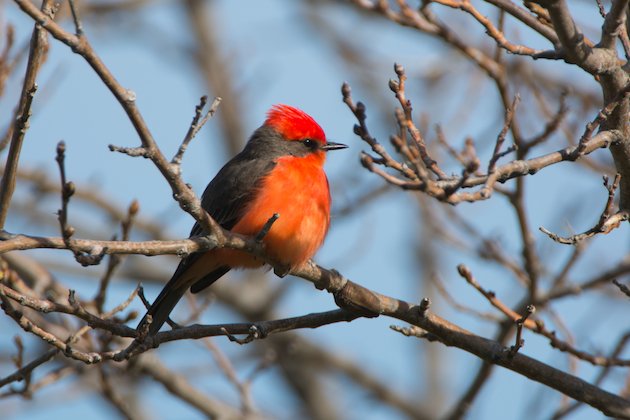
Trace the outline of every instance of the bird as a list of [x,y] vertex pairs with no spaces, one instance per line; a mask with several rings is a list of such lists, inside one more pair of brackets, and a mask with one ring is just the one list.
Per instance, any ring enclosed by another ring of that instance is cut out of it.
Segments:
[[[262,238],[267,256],[272,260],[290,269],[298,267],[310,260],[322,244],[329,229],[331,198],[328,180],[323,168],[327,152],[347,148],[345,144],[328,141],[323,129],[314,119],[302,110],[288,105],[280,104],[271,107],[262,126],[255,130],[241,152],[228,161],[206,187],[201,199],[201,205],[222,228],[241,235],[256,236],[265,228],[270,228]],[[266,264],[261,259],[240,250],[217,248],[204,252],[194,253],[182,259],[171,278],[151,305],[137,327],[137,331],[147,330],[149,335],[155,335],[168,319],[171,312],[189,288],[194,295],[208,287],[232,269],[259,268]],[[189,237],[201,236],[209,234],[199,223],[195,223]],[[276,217],[275,221],[269,226],[270,219]],[[149,315],[151,320],[147,329]]]

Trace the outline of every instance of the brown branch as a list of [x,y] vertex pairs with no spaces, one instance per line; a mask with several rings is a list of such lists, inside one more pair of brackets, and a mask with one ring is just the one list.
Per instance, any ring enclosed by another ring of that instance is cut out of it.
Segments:
[[401,164],[391,157],[384,148],[375,138],[371,136],[367,127],[366,122],[367,117],[365,105],[360,101],[355,104],[351,96],[351,89],[348,83],[344,83],[341,89],[343,100],[356,117],[359,124],[354,126],[354,133],[357,135],[371,147],[373,151],[384,159],[383,163],[384,165],[402,173],[409,179],[417,179],[417,175],[409,168]]
[[[15,37],[15,29],[13,25],[9,24],[6,27],[6,31],[4,35],[4,44],[1,52],[0,53],[0,96],[4,95],[4,90],[8,79],[12,72],[13,67],[9,61],[9,55],[14,45]],[[0,151],[4,150],[4,149],[8,143],[9,138],[5,135],[5,136],[0,137]],[[14,59],[13,63],[15,63]],[[9,127],[8,131],[10,131]]]
[[627,296],[630,297],[630,287],[622,283],[621,283],[615,279],[612,280],[613,284],[615,284],[619,289],[622,292]]
[[598,272],[595,277],[577,284],[567,284],[562,287],[552,289],[545,295],[539,297],[534,304],[540,306],[557,299],[579,294],[585,291],[593,289],[608,284],[614,279],[627,274],[630,273],[630,262],[622,260],[619,264],[603,272]]
[[[609,357],[611,359],[619,357],[622,352],[630,340],[630,333],[625,333],[619,340],[617,344],[611,353]],[[551,419],[555,420],[564,417],[571,412],[583,405],[582,402],[577,401],[572,404],[564,408],[557,411],[556,412]],[[611,366],[604,366],[601,370],[597,377],[593,382],[594,384],[599,386],[613,369],[611,369]]]
[[512,43],[505,37],[503,31],[493,25],[491,21],[478,10],[474,6],[470,1],[466,0],[461,1],[449,0],[433,0],[432,2],[456,9],[460,9],[469,14],[485,28],[486,34],[492,38],[497,44],[501,48],[515,55],[524,55],[533,57],[537,57],[544,52],[541,50],[537,50],[526,46]]
[[[86,363],[97,363],[105,359],[122,360],[138,353],[166,342],[185,339],[196,339],[208,337],[225,335],[232,339],[234,335],[248,335],[244,340],[232,340],[243,344],[248,343],[256,339],[262,339],[271,334],[297,329],[310,328],[316,328],[336,322],[349,322],[361,316],[361,314],[341,309],[326,312],[310,314],[302,316],[254,323],[247,323],[212,325],[207,326],[199,325],[178,328],[174,330],[161,333],[153,337],[144,337],[145,341],[139,349],[137,345],[132,346],[134,351],[112,352],[88,355],[78,352],[70,353],[70,357],[80,360]],[[58,312],[73,315],[87,322],[88,326],[95,328],[102,328],[120,337],[139,337],[136,330],[107,319],[112,314],[118,312],[128,305],[139,289],[134,292],[123,305],[119,306],[101,318],[90,313],[77,303],[72,294],[69,304],[62,304],[27,296],[18,292],[4,284],[0,283],[0,298],[8,305],[5,312],[14,318],[22,328],[33,333],[63,351],[65,350],[60,341],[37,326],[12,307],[8,299],[12,300],[22,306],[44,313]]]
[[68,0],[69,7],[71,11],[72,18],[75,26],[75,33],[77,37],[81,37],[84,35],[82,23],[78,13],[78,11],[75,5],[74,0]]
[[[545,337],[549,340],[552,347],[564,352],[566,352],[580,359],[597,366],[630,366],[630,360],[626,359],[611,359],[601,356],[593,355],[578,349],[574,346],[557,338],[556,333],[545,328],[544,323],[540,320],[535,320],[529,319],[529,309],[526,309],[526,316],[521,316],[516,312],[511,309],[492,292],[483,288],[474,277],[470,269],[462,264],[458,266],[459,274],[472,286],[486,298],[490,304],[496,308],[509,318],[513,322],[532,331]],[[516,345],[511,347],[510,354],[517,352],[519,340]]]
[[68,249],[73,253],[75,260],[83,266],[98,265],[106,254],[106,249],[103,249],[98,253],[91,252],[86,254],[75,248],[73,238],[75,230],[72,226],[68,224],[68,206],[70,199],[75,192],[75,187],[73,182],[67,181],[65,167],[65,143],[61,140],[56,147],[56,159],[59,168],[61,184],[61,198],[62,204],[61,209],[57,212],[62,236],[66,249]]
[[11,383],[15,382],[19,382],[24,380],[28,380],[34,370],[38,367],[46,363],[55,357],[60,352],[56,349],[51,349],[46,352],[39,357],[28,363],[17,370],[11,374],[3,378],[0,378],[0,388]]
[[[62,304],[48,300],[44,300],[28,296],[18,292],[5,284],[0,283],[0,297],[9,304],[7,308],[11,315],[21,327],[27,331],[31,331],[30,327],[37,327],[28,319],[21,320],[21,313],[11,306],[9,299],[20,305],[42,313],[52,313],[50,312],[69,314],[85,321],[87,325],[93,328],[101,328],[121,337],[135,337],[137,334],[135,330],[119,323],[108,319],[109,317],[125,308],[136,295],[137,289],[131,294],[127,301],[100,317],[92,314],[77,302],[72,291],[69,304]],[[90,356],[91,364],[97,361]],[[60,350],[64,350],[63,346],[57,345]],[[41,335],[36,333],[41,338],[45,338]]]
[[566,3],[564,0],[538,0],[540,1],[532,1],[541,5],[548,10],[551,21],[560,41],[564,48],[567,58],[573,62],[583,64],[592,53],[593,49],[585,42],[584,36],[575,23],[573,19]]
[[546,123],[545,127],[541,133],[532,138],[528,141],[521,144],[520,149],[523,154],[527,155],[530,150],[544,142],[554,133],[557,131],[567,115],[569,110],[566,104],[567,93],[563,93],[560,99],[560,104],[558,109],[551,119]]
[[527,320],[535,311],[535,307],[532,305],[528,305],[525,313],[522,317],[515,321],[517,327],[516,330],[515,344],[510,348],[509,354],[513,357],[513,355],[517,353],[524,345],[524,341],[522,338],[522,332],[524,324]]
[[608,403],[593,397],[583,386],[592,390],[592,386],[581,380],[521,354],[517,353],[511,361],[506,356],[507,349],[501,346],[497,349],[497,343],[477,336],[446,321],[429,312],[422,317],[418,316],[419,306],[388,297],[366,289],[344,278],[337,273],[325,270],[311,263],[292,273],[315,283],[316,288],[324,288],[332,293],[342,294],[356,305],[372,312],[396,318],[417,326],[436,336],[444,344],[457,347],[470,352],[491,363],[502,366],[556,389],[562,388],[563,393],[579,400],[588,399],[590,404],[601,410],[614,410],[618,415],[630,416],[630,402],[606,392],[600,396],[606,399]]
[[124,393],[123,395],[114,384],[112,379],[103,367],[105,366],[101,364],[98,368],[100,391],[103,396],[118,412],[123,418],[130,419],[135,419],[140,418],[139,413],[135,412],[126,401]]
[[[102,191],[89,184],[85,184],[75,183],[75,191],[73,198],[75,201],[79,199],[97,208],[102,211],[110,218],[115,221],[123,222],[126,218],[128,209],[117,205],[111,198],[104,195]],[[17,176],[19,181],[27,181],[36,194],[61,194],[61,189],[58,182],[53,182],[52,178],[49,174],[37,169],[26,169],[23,167],[18,170]],[[155,239],[164,239],[164,227],[156,222],[146,219],[137,218],[134,222],[134,227],[144,231]]]
[[[167,342],[186,339],[196,339],[219,336],[226,336],[230,341],[243,345],[259,339],[263,339],[272,334],[298,329],[309,328],[316,328],[338,322],[349,322],[360,317],[361,314],[342,309],[325,312],[309,314],[297,317],[251,323],[242,323],[211,325],[196,325],[185,327],[179,327],[170,331],[161,332],[153,336],[142,334],[136,334],[139,339],[122,351],[107,354],[103,356],[116,361],[127,360],[155,347]],[[246,335],[243,339],[236,338],[235,335]]]
[[[432,159],[424,165],[416,165],[416,171],[393,158],[377,140],[370,135],[366,123],[366,106],[361,102],[354,103],[349,85],[345,82],[342,88],[343,100],[357,118],[358,123],[354,128],[355,133],[371,147],[381,158],[362,153],[360,162],[369,170],[375,173],[391,184],[405,189],[422,191],[433,197],[450,204],[455,204],[465,201],[471,202],[488,199],[491,195],[496,183],[538,172],[539,170],[562,161],[572,161],[590,153],[600,147],[606,147],[622,138],[622,133],[617,130],[603,131],[592,137],[593,130],[607,118],[619,102],[616,101],[606,106],[586,129],[578,145],[573,146],[530,159],[519,159],[495,168],[493,172],[480,176],[471,174],[475,171],[474,166],[466,169],[461,177],[438,180],[432,180],[427,174],[426,165],[432,165]],[[401,174],[403,178],[379,169],[378,164],[390,168]],[[469,188],[482,184],[484,186],[474,192],[456,192],[462,188]],[[502,133],[510,126],[514,114],[509,112]],[[399,91],[400,82],[390,82],[390,90]],[[500,147],[505,135],[499,134],[496,145]],[[621,100],[630,90],[630,86],[617,97]],[[494,153],[491,159],[498,160],[504,152]]]
[[207,392],[203,392],[192,386],[185,375],[169,369],[161,363],[157,357],[149,355],[135,360],[135,365],[139,372],[149,376],[156,382],[162,385],[166,390],[202,413],[208,418],[241,418],[238,411],[234,408],[218,400],[208,396]]
[[251,391],[251,379],[243,381],[239,380],[235,368],[228,358],[214,342],[214,341],[208,338],[203,340],[203,344],[211,353],[216,363],[221,370],[228,381],[235,387],[239,394],[241,402],[242,409],[245,416],[253,414],[256,411]]
[[[578,146],[571,155],[571,160],[580,156],[586,147],[585,145],[589,142],[595,129],[601,126],[630,94],[630,82],[626,86],[617,93],[613,100],[600,110],[594,119],[587,124],[579,142]],[[621,137],[619,141],[623,140]]]
[[[448,177],[439,167],[436,161],[431,157],[423,137],[413,120],[413,110],[411,102],[406,96],[405,89],[405,82],[407,78],[404,67],[399,64],[394,64],[394,69],[399,81],[390,80],[389,85],[390,89],[394,93],[402,108],[403,112],[398,119],[401,130],[406,131],[409,133],[413,141],[412,145],[417,149],[417,152],[425,167],[435,174],[440,179],[444,179]],[[408,156],[408,159],[413,162],[417,160],[414,156]],[[418,177],[422,179],[427,175],[418,173]],[[422,167],[417,170],[424,172],[424,168]]]
[[621,223],[630,219],[630,214],[626,211],[622,211],[612,214],[613,210],[615,192],[618,188],[621,178],[620,174],[616,174],[613,184],[609,185],[607,176],[604,176],[604,186],[607,190],[608,194],[607,200],[602,213],[596,225],[583,233],[573,235],[569,237],[562,237],[552,232],[541,226],[539,230],[544,233],[550,238],[556,242],[563,244],[574,245],[581,241],[599,234],[608,234],[614,229],[619,227]]
[[[486,2],[494,5],[520,21],[533,30],[537,32],[548,40],[557,48],[561,45],[556,32],[550,26],[546,25],[526,10],[509,0],[485,0]],[[526,4],[532,2],[525,2]]]
[[601,39],[598,45],[602,48],[614,49],[616,40],[621,34],[624,29],[624,26],[626,18],[626,10],[628,6],[628,0],[613,0],[610,11],[606,14],[604,23],[602,27],[602,32]]
[[[210,250],[217,247],[217,240],[212,236],[203,236],[181,240],[161,241],[156,240],[144,241],[118,241],[73,239],[73,247],[80,252],[91,255],[131,254],[150,256],[173,254],[181,256],[185,256],[191,253]],[[0,232],[0,254],[16,250],[39,249],[68,249],[62,237],[42,237],[19,234],[15,235],[5,232]],[[234,236],[230,243],[235,246],[245,246],[245,241]],[[226,246],[230,245],[229,241]]]
[[487,174],[491,177],[495,170],[497,161],[502,157],[516,150],[515,146],[510,147],[504,151],[500,151],[513,121],[516,109],[520,101],[520,97],[517,93],[510,107],[509,106],[506,110],[504,125],[497,138],[492,156],[491,157],[488,164]]
[[99,354],[95,353],[84,352],[76,350],[63,340],[58,337],[54,334],[47,331],[38,326],[23,313],[13,307],[13,305],[7,297],[5,286],[0,285],[0,299],[2,303],[0,306],[9,317],[13,318],[18,325],[24,330],[33,334],[55,348],[66,356],[73,359],[81,361],[87,364],[99,363],[103,359]]
[[213,3],[202,0],[188,0],[179,2],[188,20],[187,26],[192,36],[194,46],[188,49],[193,60],[196,64],[200,74],[205,81],[208,91],[212,92],[217,96],[230,99],[221,105],[221,111],[216,122],[229,152],[230,156],[236,155],[241,149],[247,136],[243,122],[243,94],[242,89],[234,79],[236,69],[232,67],[233,58],[230,54],[223,51],[223,41],[220,27],[219,16],[215,17],[217,7],[213,7]]
[[[48,46],[47,32],[36,22],[32,35],[27,66],[17,113],[18,117],[14,123],[8,155],[0,186],[0,229],[4,228],[12,196],[15,188],[16,176],[20,154],[25,135],[29,125],[33,97],[37,89],[36,78],[39,71],[47,56]],[[30,6],[45,19],[50,20],[54,17],[54,8],[52,0],[44,0],[39,11],[34,5]]]
[[[99,289],[93,300],[98,313],[102,313],[107,291],[112,277],[115,271],[122,262],[121,256],[117,255],[110,255],[108,259],[107,267],[99,282]],[[130,229],[139,210],[139,204],[137,200],[133,200],[128,208],[127,217],[121,222],[121,240],[125,242],[129,240]]]
[[[484,289],[477,281],[468,267],[460,263],[457,267],[459,275],[464,279],[487,299],[489,303],[505,315],[515,323],[516,323],[523,317],[510,308],[497,297],[494,292]],[[535,321],[526,318],[522,323],[525,327],[534,330],[536,327]]]
[[[423,312],[420,307],[373,292],[345,279],[335,272],[325,270],[311,263],[295,270],[294,274],[313,282],[317,288],[328,290],[342,301],[349,302],[354,306],[376,314],[380,314],[393,317],[410,323],[424,329],[437,337],[445,344],[455,346],[475,354],[485,360],[508,368],[554,388],[581,401],[584,401],[605,412],[620,415],[627,409],[630,414],[630,403],[624,402],[617,397],[589,385],[581,380],[528,357],[518,354],[511,359],[507,357],[507,349],[499,350],[493,342],[474,335],[428,312]],[[107,352],[97,356],[80,353],[73,356],[86,361],[95,361],[105,359],[118,359],[122,352]],[[250,334],[251,323],[238,326],[241,330],[231,332]],[[166,340],[170,334],[181,334],[176,330],[158,334],[161,340]],[[0,285],[5,301],[11,290]],[[16,296],[17,301],[29,303],[20,296]],[[137,331],[123,327],[131,332],[129,336],[134,336]],[[221,328],[227,328],[219,325],[217,334],[223,334]],[[76,307],[71,310],[84,316]],[[583,389],[588,389],[588,395],[584,396]],[[103,328],[108,329],[111,325],[103,324]],[[355,313],[350,313],[351,317],[357,317]],[[520,316],[515,315],[515,320]]]
[[174,197],[182,209],[193,216],[207,231],[213,233],[220,243],[224,238],[224,231],[207,213],[201,206],[201,202],[188,185],[182,180],[177,166],[170,163],[159,149],[136,104],[135,93],[125,88],[119,83],[94,50],[84,34],[80,36],[74,35],[66,31],[40,11],[28,0],[14,0],[17,5],[43,27],[56,39],[70,47],[73,52],[84,58],[115,97],[127,115],[140,139],[141,146],[133,149],[110,146],[111,150],[118,150],[128,154],[134,153],[150,159],[171,187]]
[[202,112],[207,103],[207,96],[203,96],[200,100],[200,104],[195,107],[195,115],[189,128],[177,152],[171,161],[171,164],[178,166],[180,165],[184,154],[189,144],[199,131],[205,124],[215,113],[222,100],[220,97],[216,97],[203,117],[202,116]]

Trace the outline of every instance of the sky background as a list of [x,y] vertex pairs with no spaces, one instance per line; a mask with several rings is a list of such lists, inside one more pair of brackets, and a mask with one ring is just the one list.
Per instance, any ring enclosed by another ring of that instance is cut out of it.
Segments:
[[[370,68],[354,68],[339,60],[323,33],[305,22],[307,9],[302,2],[279,1],[213,1],[213,26],[220,35],[222,55],[232,62],[232,78],[239,92],[243,122],[249,134],[262,123],[271,104],[286,103],[303,109],[318,121],[330,139],[350,145],[347,150],[330,154],[326,167],[333,195],[333,220],[328,238],[315,259],[321,266],[335,268],[349,278],[375,291],[411,302],[419,302],[426,279],[419,277],[416,243],[426,240],[415,200],[410,194],[392,189],[348,217],[337,212],[384,181],[362,169],[357,156],[367,147],[352,132],[355,119],[341,100],[340,87],[345,80],[352,84],[354,100],[366,100],[371,133],[385,144],[396,123],[391,113],[396,103],[387,86],[395,61],[404,65],[410,76],[408,92],[416,111],[425,113],[432,123],[443,123],[446,135],[458,146],[467,135],[478,139],[479,156],[488,158],[504,117],[486,81],[471,89],[459,75],[471,68],[434,40],[380,19],[368,19],[337,4],[321,8],[322,17],[343,36],[360,40]],[[168,186],[149,161],[109,152],[108,145],[136,146],[139,141],[119,105],[83,59],[53,40],[49,58],[41,73],[31,124],[22,153],[22,165],[57,174],[54,158],[56,143],[63,139],[67,145],[67,172],[69,179],[96,189],[121,204],[139,200],[142,214],[167,226],[171,238],[185,238],[193,221],[174,204]],[[99,55],[121,83],[135,92],[140,110],[164,154],[172,156],[186,132],[200,96],[207,93],[205,84],[187,57],[191,36],[178,6],[161,0],[130,19],[86,20],[85,31]],[[423,393],[433,384],[426,383],[422,366],[414,361],[430,345],[454,362],[444,367],[440,385],[446,400],[464,391],[480,360],[461,351],[404,337],[387,328],[396,321],[383,317],[303,331],[305,336],[363,365],[397,389]],[[528,209],[532,224],[565,234],[570,223],[577,232],[591,226],[598,216],[605,199],[600,177],[580,170],[568,172],[563,164],[553,166],[528,179]],[[511,417],[529,407],[537,414],[550,414],[544,407],[556,407],[559,395],[499,367],[470,413],[470,418]],[[72,384],[62,381],[42,391],[33,402],[13,400],[0,401],[10,419],[35,419],[88,416],[93,419],[109,419],[115,413],[97,397],[67,390]],[[484,285],[515,305],[521,297],[502,271],[459,249],[443,247],[439,255],[440,274],[459,301],[489,311],[488,304],[457,275],[456,264],[468,263]],[[581,325],[586,337],[574,337],[591,351],[608,351],[606,337],[618,329],[615,321],[628,315],[628,304],[609,305],[607,313],[592,317],[588,308],[601,308],[598,296],[559,303],[555,310],[570,314],[569,325]],[[188,149],[183,162],[183,176],[199,194],[229,157],[215,122],[211,119]],[[482,234],[501,239],[508,254],[518,255],[520,243],[513,214],[504,198],[497,195],[488,201],[457,206]],[[217,374],[200,374],[194,367],[208,361],[207,351],[198,343],[171,343],[156,350],[168,365],[188,372],[196,385],[219,398],[237,401],[237,395]],[[335,308],[331,295],[315,290],[310,283],[291,277],[271,281],[294,283],[278,309],[284,317]],[[613,264],[628,253],[627,229],[619,229],[606,237],[593,240],[591,262],[577,269],[578,277]],[[254,398],[259,407],[291,419],[295,407],[285,398],[274,371],[259,375],[253,384]],[[159,385],[145,384],[141,395],[157,418],[201,418],[197,412],[173,401]],[[333,382],[352,419],[394,419],[400,414],[383,409],[366,395],[344,395],[345,387]],[[463,315],[431,295],[436,313],[485,337],[492,337],[493,329],[477,319]],[[0,3],[0,28],[10,22],[15,25],[19,44],[28,40],[33,23],[10,2]],[[526,353],[566,370],[567,359],[534,334],[526,334]],[[5,124],[19,96],[21,71],[17,71],[0,102],[1,124]],[[415,81],[426,78],[446,60],[451,61],[449,85],[428,87]],[[564,261],[570,250],[548,240],[536,230],[538,246],[548,257]],[[575,78],[596,86],[592,81],[561,63],[541,63],[556,78]],[[9,214],[8,230],[41,235],[19,211]],[[214,306],[202,316],[207,323],[235,322],[234,313]],[[64,274],[63,283],[89,295],[95,288],[80,275]],[[113,306],[132,291],[131,282],[115,281],[108,303]],[[233,361],[248,350],[218,338],[216,342]],[[382,97],[376,98],[360,82],[364,73],[376,77]],[[90,224],[110,223],[89,212],[70,209],[70,215]],[[174,268],[177,262],[169,257],[153,257],[152,264]],[[578,17],[593,11],[581,2],[572,6]],[[15,334],[18,329],[4,320],[0,322],[3,334]],[[581,363],[579,375],[588,380],[595,371]],[[540,48],[545,44],[524,32],[518,35]],[[67,253],[44,251],[46,259],[67,258]],[[52,215],[60,204],[54,199],[37,204],[49,207]],[[574,419],[592,418],[594,410],[579,410]],[[152,299],[161,286],[148,284],[145,292]],[[245,376],[255,367],[238,364],[239,375]],[[467,20],[461,20],[468,30],[482,32]],[[585,195],[593,198],[586,206],[578,202]],[[599,22],[585,25],[586,31],[599,28]],[[148,33],[135,30],[140,26],[153,28]],[[450,94],[442,96],[434,91],[441,89]],[[56,225],[46,234],[57,235]]]

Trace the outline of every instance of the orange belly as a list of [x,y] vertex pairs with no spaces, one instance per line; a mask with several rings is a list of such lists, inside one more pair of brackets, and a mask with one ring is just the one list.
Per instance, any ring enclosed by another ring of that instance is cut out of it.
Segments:
[[[244,215],[234,227],[233,232],[250,236],[256,236],[275,212],[280,215],[263,239],[268,256],[272,259],[291,268],[297,267],[309,260],[320,247],[328,230],[330,219],[330,196],[327,178],[323,170],[321,161],[309,158],[297,158],[289,156],[280,158],[275,168],[265,180],[259,191],[248,205]],[[255,268],[264,265],[263,261],[245,252],[231,249],[215,249],[207,252],[195,261],[180,278],[181,282],[189,284],[202,278],[209,273],[222,266],[228,266],[232,268]]]
[[[277,212],[279,216],[263,240],[268,254],[272,259],[291,267],[299,266],[310,259],[320,247],[328,230],[330,219],[330,196],[328,182],[320,161],[311,157],[299,158],[289,156],[280,158],[275,168],[265,180],[259,192],[248,206],[245,214],[232,230],[237,233],[253,236],[257,235],[272,215]],[[226,262],[233,267],[251,267],[261,264],[254,257],[242,258],[244,253],[231,250],[221,250]]]

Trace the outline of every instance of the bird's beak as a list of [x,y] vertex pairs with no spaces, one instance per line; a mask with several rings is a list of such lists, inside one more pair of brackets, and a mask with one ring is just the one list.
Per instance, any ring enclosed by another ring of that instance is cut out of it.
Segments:
[[338,150],[348,148],[348,146],[344,144],[340,143],[332,142],[328,142],[319,148],[325,151]]

